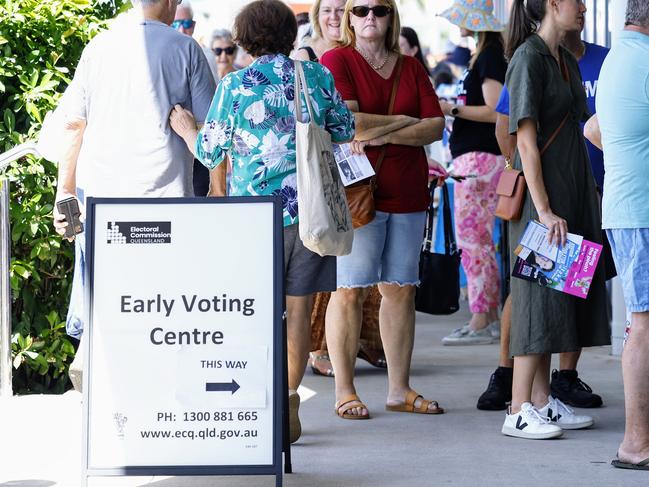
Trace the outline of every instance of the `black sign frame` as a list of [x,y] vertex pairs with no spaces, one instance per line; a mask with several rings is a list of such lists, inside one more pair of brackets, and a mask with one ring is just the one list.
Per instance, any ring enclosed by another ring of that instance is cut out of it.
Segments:
[[[287,405],[286,346],[284,324],[284,267],[282,199],[278,196],[259,196],[255,197],[189,198],[97,198],[89,197],[86,201],[86,253],[85,278],[84,315],[87,337],[84,350],[83,398],[84,402],[83,411],[82,475],[83,485],[87,485],[88,476],[208,476],[271,475],[276,477],[276,487],[281,487],[283,480],[283,447],[286,454],[287,472],[290,472],[290,447],[284,439],[286,432],[284,414]],[[250,204],[260,204],[271,204],[273,208],[273,354],[271,362],[273,366],[273,429],[273,463],[269,465],[171,466],[126,466],[111,468],[89,468],[90,438],[88,428],[90,401],[89,393],[92,362],[92,325],[94,290],[94,255],[95,239],[100,238],[97,233],[95,211],[98,205],[158,205]]]

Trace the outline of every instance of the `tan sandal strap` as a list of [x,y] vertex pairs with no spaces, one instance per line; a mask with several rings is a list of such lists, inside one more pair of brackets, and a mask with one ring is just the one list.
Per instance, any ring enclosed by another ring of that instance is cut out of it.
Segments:
[[404,403],[405,405],[411,407],[414,411],[415,407],[414,405],[417,399],[417,398],[422,397],[422,399],[424,398],[420,394],[415,391],[410,390],[406,395]]
[[338,409],[344,405],[346,404],[354,401],[361,402],[359,398],[356,394],[352,394],[348,396],[335,403],[335,408]]
[[420,405],[416,410],[421,413],[426,413],[428,410],[429,405],[434,401],[427,400],[422,398]]

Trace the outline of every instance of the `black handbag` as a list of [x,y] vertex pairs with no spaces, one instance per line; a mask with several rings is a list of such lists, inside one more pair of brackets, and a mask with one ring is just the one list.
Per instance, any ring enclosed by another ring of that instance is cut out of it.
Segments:
[[442,185],[445,253],[441,254],[434,253],[432,249],[433,244],[432,239],[434,221],[433,196],[435,185],[435,180],[431,185],[431,202],[427,212],[427,221],[419,264],[419,274],[420,284],[416,291],[415,302],[415,307],[417,311],[435,315],[449,315],[459,310],[460,284],[460,271],[461,251],[457,248],[451,216],[449,192],[446,184]]

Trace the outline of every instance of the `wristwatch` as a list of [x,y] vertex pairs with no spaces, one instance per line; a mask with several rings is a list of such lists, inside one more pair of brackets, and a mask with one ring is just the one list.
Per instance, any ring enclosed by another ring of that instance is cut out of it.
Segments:
[[451,115],[455,117],[456,116],[459,114],[459,108],[456,106],[454,106],[450,111]]

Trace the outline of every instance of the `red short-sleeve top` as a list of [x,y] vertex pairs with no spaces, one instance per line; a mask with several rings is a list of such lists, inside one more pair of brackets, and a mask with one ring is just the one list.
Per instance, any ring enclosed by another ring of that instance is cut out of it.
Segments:
[[[404,213],[422,211],[426,209],[429,203],[427,158],[423,147],[418,147],[389,144],[377,180],[377,189],[375,193],[375,203],[378,210],[391,213]],[[387,115],[395,72],[387,79],[382,78],[353,47],[341,47],[329,51],[321,58],[321,62],[333,73],[336,87],[345,101],[358,101],[360,112],[365,113]],[[439,102],[427,73],[421,64],[414,57],[404,56],[402,72],[392,115],[402,114],[422,119],[438,117],[443,117]],[[373,166],[377,162],[381,149],[377,147],[367,148],[367,155]]]

